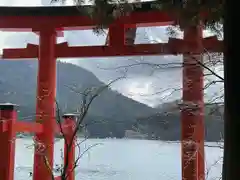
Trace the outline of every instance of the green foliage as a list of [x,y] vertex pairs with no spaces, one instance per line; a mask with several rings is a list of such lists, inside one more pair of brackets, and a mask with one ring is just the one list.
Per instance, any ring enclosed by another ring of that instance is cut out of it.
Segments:
[[[209,29],[213,30],[215,32],[219,32],[219,24],[222,24],[223,16],[223,10],[224,2],[221,0],[188,0],[157,0],[152,2],[148,10],[155,10],[164,11],[168,13],[176,20],[175,25],[179,25],[181,29],[182,28],[194,25],[199,24],[200,21]],[[84,13],[92,18],[97,20],[100,22],[95,29],[95,32],[99,33],[103,29],[105,28],[116,19],[122,16],[124,16],[133,11],[139,10],[142,8],[139,0],[131,1],[131,3],[127,0],[89,0],[94,5],[86,11],[86,7]],[[75,0],[76,5],[80,11],[84,11],[83,10],[84,0]],[[144,2],[144,4],[149,4],[150,2]],[[53,0],[56,1],[65,1],[63,0]]]

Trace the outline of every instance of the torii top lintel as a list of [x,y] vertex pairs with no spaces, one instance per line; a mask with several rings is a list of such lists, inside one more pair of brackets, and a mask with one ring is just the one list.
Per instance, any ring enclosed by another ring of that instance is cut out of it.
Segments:
[[[169,14],[158,9],[154,1],[150,2],[145,2],[132,4],[133,10],[129,15],[118,18],[112,25],[110,25],[109,31],[116,35],[110,37],[119,37],[111,40],[112,44],[110,46],[70,47],[65,43],[56,45],[56,50],[55,54],[56,58],[83,57],[88,57],[119,56],[119,55],[126,56],[134,55],[135,56],[143,55],[176,54],[184,54],[190,52],[196,53],[194,47],[191,43],[180,40],[170,39],[168,43],[148,44],[144,44],[129,46],[124,45],[125,27],[154,26],[169,25],[174,23],[174,18]],[[57,6],[53,7],[0,7],[0,30],[4,29],[18,31],[25,31],[25,30],[37,32],[45,31],[45,28],[52,31],[76,29],[90,29],[98,24],[96,21],[87,16],[85,12],[94,7],[92,6],[82,6],[78,8],[74,6]],[[39,54],[39,47],[35,45],[28,45],[26,49],[4,49],[2,57],[6,59],[17,58],[37,58]],[[203,47],[211,52],[222,52],[222,43],[213,37],[214,38],[203,39]]]
[[[80,29],[90,29],[98,23],[87,16],[85,12],[89,10],[94,7],[89,5],[90,6],[82,6],[77,8],[74,6],[60,6],[28,7],[0,7],[0,30],[9,29],[15,29],[16,31],[22,29],[34,30],[38,30],[44,27],[65,28],[69,29],[76,27]],[[131,14],[117,19],[115,23],[119,23],[128,25],[135,24],[139,27],[140,26],[157,26],[170,25],[173,23],[173,19],[165,12],[159,11],[155,5],[154,7],[154,1],[150,1],[152,2],[132,3],[133,10]]]

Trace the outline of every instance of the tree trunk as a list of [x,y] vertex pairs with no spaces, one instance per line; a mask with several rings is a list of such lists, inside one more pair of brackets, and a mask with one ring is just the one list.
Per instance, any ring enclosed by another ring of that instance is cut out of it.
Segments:
[[[235,22],[234,23],[233,11],[234,13],[233,7],[238,5],[232,0],[226,0],[225,3],[224,26],[224,48],[225,46],[224,55],[224,81],[225,95],[224,102],[225,100],[224,127],[224,152],[223,169],[222,180],[235,180],[240,179],[240,147],[238,144],[240,140],[240,130],[239,132],[240,124],[240,116],[239,109],[240,105],[239,102],[240,102],[238,97],[240,92],[239,79],[238,80],[239,74],[239,65],[238,67],[239,61],[239,53],[238,46],[232,44],[238,44],[237,40],[239,35],[233,32],[233,28]],[[237,27],[234,28],[237,30]]]

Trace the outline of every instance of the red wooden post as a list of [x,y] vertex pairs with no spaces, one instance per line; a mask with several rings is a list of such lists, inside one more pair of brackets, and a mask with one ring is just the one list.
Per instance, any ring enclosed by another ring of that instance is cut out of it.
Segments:
[[43,132],[36,134],[35,152],[34,157],[34,171],[33,180],[51,180],[52,176],[53,159],[54,147],[54,131],[56,122],[55,119],[56,108],[55,107],[56,85],[56,65],[55,50],[54,50],[56,42],[56,33],[54,29],[42,29],[39,34],[40,34],[39,39],[40,39],[39,46],[39,61],[38,77],[37,98],[36,117],[36,121],[43,124]]
[[14,129],[14,124],[17,118],[17,113],[15,109],[16,106],[13,104],[0,104],[0,118],[2,127],[6,125],[5,131],[3,127],[1,132],[0,135],[0,139],[1,147],[3,147],[4,148],[0,148],[0,179],[3,180],[14,180],[14,172],[15,152],[15,141],[16,137]]
[[75,180],[75,169],[74,171],[75,165],[75,154],[76,138],[74,135],[74,131],[76,127],[76,115],[74,114],[66,114],[64,115],[63,116],[64,120],[64,124],[66,127],[65,131],[64,129],[64,134],[66,138],[66,141],[64,145],[64,161],[65,167],[67,164],[67,171],[66,169],[68,180]]
[[184,55],[183,62],[183,105],[181,121],[182,125],[182,180],[205,180],[204,159],[204,118],[203,114],[204,109],[203,88],[203,67],[197,62],[202,62],[202,56],[201,54],[203,49],[202,46],[202,29],[199,25],[199,27],[189,27],[184,30],[184,40],[189,43],[196,48],[196,52],[194,52],[194,55]]
[[136,34],[137,28],[135,24],[131,24],[131,26],[129,27],[125,26],[125,38],[124,36],[125,41],[125,45],[129,45],[133,46],[135,41]]
[[124,24],[117,25],[113,24],[114,25],[110,25],[109,30],[109,31],[106,44],[107,44],[111,47],[117,47],[115,48],[119,47],[122,48],[124,46],[125,42],[125,31]]
[[[109,31],[106,44],[110,46],[110,47],[123,48],[124,45],[134,45],[135,36],[136,32],[136,25],[132,24],[129,27],[123,24],[114,24],[109,27]],[[121,53],[120,55],[122,55]]]

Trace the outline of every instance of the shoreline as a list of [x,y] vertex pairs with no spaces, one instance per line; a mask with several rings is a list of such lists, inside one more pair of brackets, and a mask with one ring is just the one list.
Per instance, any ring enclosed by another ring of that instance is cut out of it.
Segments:
[[[155,139],[151,139],[135,138],[128,138],[130,137],[126,138],[127,137],[123,138],[116,138],[108,137],[106,138],[86,138],[89,140],[131,140],[142,141],[140,140],[145,141],[157,141],[167,143],[171,143],[178,144],[182,142],[179,140],[174,141],[168,140]],[[17,141],[19,139],[32,139],[33,136],[27,135],[23,137],[16,137]],[[221,141],[203,141],[206,143],[217,143],[222,144],[225,142]],[[84,139],[84,137],[80,136],[77,137],[80,139]],[[62,138],[54,137],[56,138],[54,139],[64,139]]]

